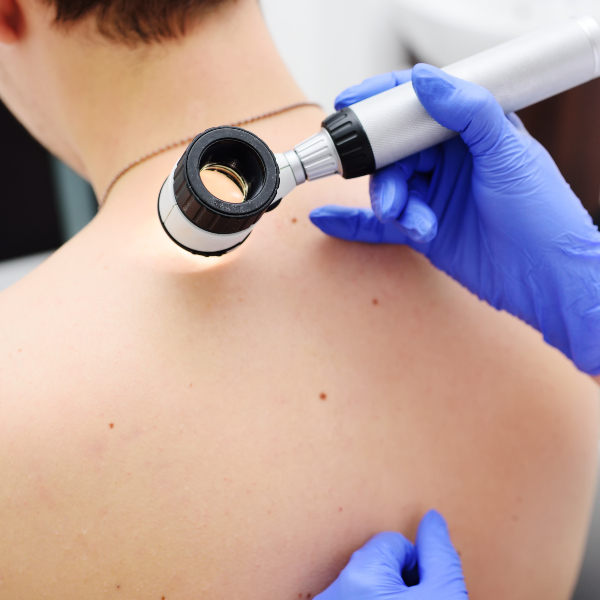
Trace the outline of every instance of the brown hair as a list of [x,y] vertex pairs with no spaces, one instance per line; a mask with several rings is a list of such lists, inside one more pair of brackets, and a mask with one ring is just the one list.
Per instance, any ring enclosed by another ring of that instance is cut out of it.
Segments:
[[68,25],[91,15],[95,15],[100,33],[109,39],[130,44],[145,43],[174,39],[184,34],[189,26],[200,13],[207,12],[230,0],[43,0],[46,4],[56,8],[56,24],[61,25]]

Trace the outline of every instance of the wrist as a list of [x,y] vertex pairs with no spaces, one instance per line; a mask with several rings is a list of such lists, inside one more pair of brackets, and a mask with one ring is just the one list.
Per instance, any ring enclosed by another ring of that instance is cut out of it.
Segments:
[[600,236],[596,230],[595,240],[579,239],[566,245],[558,244],[559,253],[548,253],[544,267],[535,271],[536,283],[533,294],[535,317],[546,342],[560,350],[582,371],[593,376],[600,376]]

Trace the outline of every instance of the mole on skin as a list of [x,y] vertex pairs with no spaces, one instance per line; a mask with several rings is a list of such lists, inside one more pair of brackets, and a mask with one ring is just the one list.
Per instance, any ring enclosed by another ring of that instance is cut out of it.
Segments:
[[114,424],[112,423],[111,422],[109,426],[112,430],[114,428]]
[[320,394],[320,398],[323,402],[324,401],[327,399],[327,394],[323,393]]
[[373,301],[372,301],[374,306],[377,306],[379,303],[378,299],[373,299]]

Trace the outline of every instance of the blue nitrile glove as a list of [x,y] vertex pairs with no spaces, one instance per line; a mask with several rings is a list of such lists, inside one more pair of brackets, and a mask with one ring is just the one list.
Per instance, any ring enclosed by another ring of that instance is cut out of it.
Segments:
[[[421,200],[413,196],[409,198],[408,185],[398,186],[393,177],[383,177],[379,175],[371,179],[371,197],[373,210],[380,222],[394,221],[397,228],[408,237],[417,242],[427,242],[434,238],[437,232],[437,219],[429,207]],[[407,82],[411,80],[412,70],[406,70],[387,73],[370,78],[360,85],[347,89],[339,95],[335,102],[335,109],[340,110],[367,98]],[[406,180],[410,177],[410,173],[406,173]]]
[[361,549],[354,553],[349,563],[334,583],[313,600],[468,600],[460,559],[451,542],[445,520],[433,510],[423,518],[417,536],[416,547],[399,533],[383,533],[376,536]]
[[[432,66],[418,65],[412,71],[413,86],[421,102],[431,116],[444,126],[458,132],[461,136],[387,167],[371,177],[371,197],[373,210],[327,206],[311,212],[311,220],[327,234],[348,240],[375,243],[406,244],[427,256],[431,262],[494,307],[512,313],[542,332],[546,341],[563,352],[582,370],[593,375],[600,375],[600,233],[546,151],[525,130],[516,116],[506,117],[492,95],[483,88],[450,76]],[[375,78],[342,94],[338,108],[402,82],[402,73]],[[418,243],[413,240],[420,236],[430,242]]]

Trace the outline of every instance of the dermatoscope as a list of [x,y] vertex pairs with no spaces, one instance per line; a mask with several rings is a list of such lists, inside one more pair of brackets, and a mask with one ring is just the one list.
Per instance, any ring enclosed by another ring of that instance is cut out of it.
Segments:
[[[321,131],[285,153],[273,154],[267,145],[253,133],[234,127],[214,127],[197,136],[184,153],[163,185],[158,202],[159,216],[164,229],[174,242],[191,253],[204,256],[222,256],[240,246],[248,237],[264,214],[274,209],[298,185],[337,174],[349,179],[368,175],[399,160],[449,139],[457,134],[434,121],[419,102],[411,82],[402,85],[357,103],[328,117],[322,124]],[[478,54],[443,69],[446,73],[488,88],[507,114],[522,109],[594,79],[600,76],[600,27],[593,17],[581,16],[557,23]],[[235,184],[243,201],[228,202],[212,194],[202,179],[208,172],[219,173]]]

